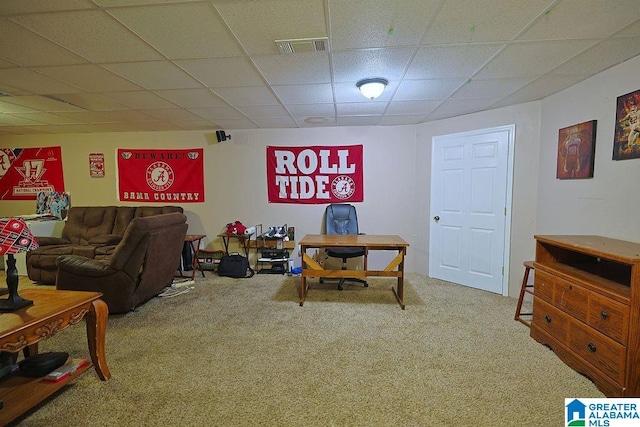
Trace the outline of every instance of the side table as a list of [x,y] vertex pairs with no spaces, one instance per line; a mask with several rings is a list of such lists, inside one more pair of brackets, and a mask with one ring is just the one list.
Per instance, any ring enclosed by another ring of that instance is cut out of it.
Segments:
[[[196,270],[200,270],[202,277],[206,277],[203,270],[199,263],[198,256],[200,245],[201,240],[207,236],[203,234],[187,234],[184,239],[184,242],[189,244],[192,250],[193,255],[192,262],[192,269],[191,280],[194,280]],[[190,277],[183,275],[182,268],[179,268],[180,274],[178,277]]]
[[250,241],[251,235],[243,234],[233,234],[221,233],[216,236],[222,238],[225,252],[225,254],[229,254],[228,246],[231,238],[234,238],[238,240],[240,245],[243,247],[245,256],[249,259],[249,253],[248,248],[249,244],[246,242]]

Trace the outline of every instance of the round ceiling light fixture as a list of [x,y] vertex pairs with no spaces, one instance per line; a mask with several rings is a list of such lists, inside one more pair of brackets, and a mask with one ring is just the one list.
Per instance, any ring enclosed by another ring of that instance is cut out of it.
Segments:
[[372,100],[380,96],[383,92],[385,88],[388,83],[388,80],[381,78],[367,78],[369,79],[364,79],[357,82],[356,85],[363,95],[368,98]]

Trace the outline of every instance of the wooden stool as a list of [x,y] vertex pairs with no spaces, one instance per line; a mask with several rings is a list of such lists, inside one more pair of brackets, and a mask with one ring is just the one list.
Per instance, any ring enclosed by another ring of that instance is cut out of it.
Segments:
[[521,316],[530,316],[534,313],[521,313],[523,301],[526,292],[527,293],[533,295],[534,293],[533,288],[533,284],[528,285],[528,281],[530,270],[534,269],[534,265],[533,261],[526,261],[522,264],[524,264],[525,270],[522,284],[514,319],[519,321],[529,327],[531,322],[521,318]]

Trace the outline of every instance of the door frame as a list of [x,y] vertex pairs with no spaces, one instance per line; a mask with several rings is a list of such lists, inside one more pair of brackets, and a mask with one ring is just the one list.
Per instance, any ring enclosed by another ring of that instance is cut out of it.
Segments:
[[[467,137],[481,135],[489,133],[504,132],[508,132],[508,139],[506,180],[504,238],[504,246],[502,261],[503,264],[501,294],[508,297],[509,283],[511,236],[513,186],[515,143],[515,124],[507,125],[436,136],[432,137],[432,162],[436,145],[440,140],[460,137]],[[428,222],[429,226],[429,249],[431,246],[432,234],[431,229],[434,225],[431,219],[432,215],[430,202]],[[429,201],[433,190],[433,181],[431,178],[430,183],[430,188]],[[433,168],[431,164],[430,169],[433,174]],[[428,268],[431,269],[430,263]],[[466,286],[468,284],[461,284]]]

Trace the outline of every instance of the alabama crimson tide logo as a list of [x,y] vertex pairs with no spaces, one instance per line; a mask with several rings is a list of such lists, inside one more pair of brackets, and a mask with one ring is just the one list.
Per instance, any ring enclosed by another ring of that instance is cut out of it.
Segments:
[[345,200],[350,198],[355,192],[356,187],[354,180],[350,176],[344,175],[340,175],[333,180],[331,184],[331,190],[333,195],[339,199]]
[[146,181],[149,187],[156,191],[164,191],[171,187],[175,179],[175,175],[173,169],[167,163],[158,161],[159,162],[154,162],[149,165],[146,171]]

